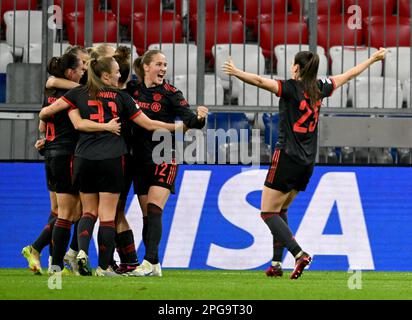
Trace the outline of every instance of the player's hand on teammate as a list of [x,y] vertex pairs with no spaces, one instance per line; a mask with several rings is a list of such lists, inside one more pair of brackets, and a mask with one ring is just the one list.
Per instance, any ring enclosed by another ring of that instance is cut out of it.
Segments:
[[34,146],[36,150],[40,150],[44,148],[45,144],[45,140],[44,138],[42,139],[38,139],[35,144]]
[[234,64],[232,58],[229,56],[228,60],[223,63],[221,70],[222,68],[222,71],[229,75],[235,75],[235,73],[237,69]]
[[382,60],[384,59],[387,52],[387,50],[388,49],[380,47],[378,51],[374,53],[371,57],[375,62],[378,61]]
[[200,120],[205,119],[208,114],[208,108],[204,106],[199,106],[197,109],[197,118]]
[[107,127],[106,130],[113,133],[117,135],[120,135],[121,133],[121,124],[119,121],[118,123],[119,117],[115,118],[114,118],[107,123]]

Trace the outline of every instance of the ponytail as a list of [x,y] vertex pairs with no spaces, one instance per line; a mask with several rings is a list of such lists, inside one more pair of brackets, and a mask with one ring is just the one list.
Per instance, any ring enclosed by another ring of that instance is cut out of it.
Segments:
[[88,77],[87,81],[86,88],[94,100],[100,91],[103,87],[107,87],[101,79],[103,72],[111,73],[112,69],[112,64],[115,60],[111,57],[105,57],[98,59],[92,59],[89,61],[88,72]]
[[300,78],[304,89],[309,98],[311,108],[313,109],[316,103],[321,97],[321,93],[318,86],[317,81],[317,76],[319,65],[319,57],[317,53],[313,53],[309,51],[301,51],[295,55],[294,64],[299,64],[299,74],[298,78]]

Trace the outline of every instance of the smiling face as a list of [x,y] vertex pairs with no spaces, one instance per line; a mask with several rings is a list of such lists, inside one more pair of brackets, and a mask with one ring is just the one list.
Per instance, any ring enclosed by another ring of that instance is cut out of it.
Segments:
[[151,87],[156,86],[162,84],[166,74],[167,68],[167,63],[166,58],[162,53],[158,53],[153,55],[151,61],[147,66],[147,64],[143,64],[144,71],[145,75],[144,80],[146,87]]

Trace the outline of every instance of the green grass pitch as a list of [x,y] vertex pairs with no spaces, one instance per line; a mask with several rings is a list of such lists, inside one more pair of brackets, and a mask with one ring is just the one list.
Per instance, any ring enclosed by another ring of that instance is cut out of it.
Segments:
[[44,300],[63,299],[76,299],[143,300],[266,300],[299,299],[334,300],[349,299],[354,300],[385,299],[412,299],[412,288],[411,273],[403,272],[373,272],[362,271],[361,276],[362,289],[349,289],[348,282],[353,283],[350,278],[353,274],[347,272],[327,271],[305,271],[301,278],[297,280],[288,279],[291,270],[287,270],[282,278],[267,278],[262,271],[182,270],[163,270],[163,278],[148,277],[142,278],[116,277],[117,278],[62,276],[61,289],[50,290],[48,286],[48,275],[36,276],[26,269],[0,269],[0,299],[40,299]]

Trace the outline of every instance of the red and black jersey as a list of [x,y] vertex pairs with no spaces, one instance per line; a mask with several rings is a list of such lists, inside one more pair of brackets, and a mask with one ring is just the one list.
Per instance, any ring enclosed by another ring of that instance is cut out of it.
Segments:
[[[132,98],[127,94],[112,88],[102,88],[95,99],[90,96],[85,87],[81,86],[71,90],[65,94],[63,98],[71,107],[69,112],[75,109],[78,109],[82,118],[101,123],[106,123],[115,118],[119,117],[121,121],[125,119],[133,119],[138,116],[141,112]],[[126,154],[127,150],[124,138],[107,131],[99,132],[80,132],[79,141],[76,148],[75,156],[91,160],[100,160],[116,158]]]
[[279,89],[277,95],[281,98],[279,104],[279,129],[278,140],[276,148],[285,150],[288,155],[297,162],[304,165],[313,164],[315,161],[317,149],[317,132],[319,115],[322,99],[330,96],[335,88],[333,80],[328,78],[317,82],[319,88],[321,93],[321,99],[317,101],[315,105],[311,107],[307,94],[305,93],[301,82],[296,80],[290,79],[285,81],[277,80]]
[[[78,132],[74,128],[69,118],[66,109],[52,116],[46,123],[46,138],[44,150],[44,155],[47,157],[52,157],[73,154],[75,150],[78,139]],[[56,89],[53,94],[49,96],[45,96],[42,108],[50,105],[65,94],[68,91],[64,89]]]
[[[127,86],[128,93],[134,98],[137,104],[146,115],[151,119],[161,121],[167,123],[173,123],[178,118],[189,128],[200,129],[205,125],[205,121],[197,119],[197,114],[190,109],[190,106],[180,90],[165,81],[160,85],[147,88],[143,81],[141,84],[136,81],[130,81]],[[134,157],[140,162],[149,163],[153,163],[152,156],[153,149],[161,142],[152,140],[152,136],[153,132],[148,131],[136,125],[133,129],[134,140],[132,145]]]

